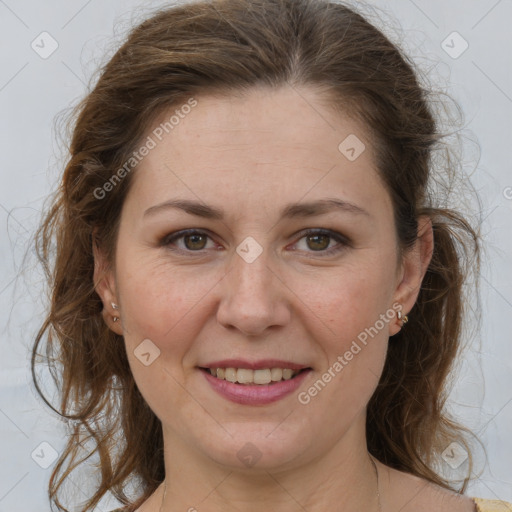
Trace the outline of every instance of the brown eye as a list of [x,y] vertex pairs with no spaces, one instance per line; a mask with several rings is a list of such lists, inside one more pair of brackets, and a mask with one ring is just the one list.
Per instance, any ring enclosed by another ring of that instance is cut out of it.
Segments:
[[[350,246],[350,241],[339,233],[329,230],[308,230],[301,233],[303,235],[300,240],[304,239],[306,248],[300,250],[308,253],[315,252],[322,256],[325,255],[331,255],[345,249]],[[332,239],[338,244],[330,247]]]
[[161,241],[161,245],[171,248],[170,246],[175,245],[176,241],[183,240],[183,246],[175,249],[187,252],[198,252],[204,250],[206,247],[207,241],[210,237],[205,232],[196,230],[185,230],[170,235],[166,237]]
[[188,235],[183,236],[184,243],[188,250],[189,249],[196,250],[200,250],[204,248],[206,239],[206,236],[202,234],[194,234]]
[[[302,233],[303,235],[299,240],[306,240],[305,248],[299,250],[308,253],[314,252],[320,255],[331,255],[345,249],[350,246],[350,242],[347,238],[336,232],[328,230],[307,230]],[[180,231],[167,236],[160,242],[161,246],[168,247],[169,249],[184,252],[200,252],[207,249],[207,241],[212,238],[204,231],[190,229],[188,230]],[[338,244],[330,247],[333,240]],[[176,242],[183,240],[181,247]]]
[[327,249],[329,245],[331,236],[323,234],[315,234],[313,235],[309,235],[305,238],[310,242],[308,245],[311,249],[316,250],[320,250]]

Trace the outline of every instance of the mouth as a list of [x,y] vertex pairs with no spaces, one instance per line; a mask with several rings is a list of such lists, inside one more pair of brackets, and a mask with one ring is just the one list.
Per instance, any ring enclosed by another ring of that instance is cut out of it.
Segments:
[[252,369],[248,368],[224,367],[199,367],[199,369],[219,380],[223,380],[235,384],[243,386],[271,386],[286,381],[294,379],[299,375],[312,369],[311,367],[296,369],[275,367],[269,368]]

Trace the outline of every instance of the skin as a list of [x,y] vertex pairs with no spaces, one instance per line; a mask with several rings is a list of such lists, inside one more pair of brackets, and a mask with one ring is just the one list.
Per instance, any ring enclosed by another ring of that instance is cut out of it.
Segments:
[[[163,425],[168,489],[162,511],[272,511],[337,510],[377,510],[377,480],[367,450],[365,431],[366,408],[382,372],[388,344],[401,327],[394,315],[353,359],[308,404],[299,403],[296,392],[272,404],[257,406],[235,404],[216,394],[197,367],[218,359],[233,358],[290,360],[314,368],[298,391],[306,391],[349,348],[356,337],[399,302],[405,314],[412,309],[433,251],[432,223],[426,218],[419,218],[419,241],[402,257],[398,251],[391,200],[376,170],[371,140],[360,123],[330,111],[313,88],[252,89],[245,97],[197,96],[198,105],[142,160],[122,210],[115,265],[110,265],[95,246],[95,284],[105,306],[104,316],[111,329],[123,335],[132,372],[140,391]],[[470,500],[378,463],[382,510],[475,510]],[[279,213],[287,203],[311,201],[329,197],[339,198],[362,207],[368,214],[335,211],[311,218],[281,219]],[[166,209],[144,216],[146,209],[175,198],[195,200],[226,210],[224,220],[204,219],[177,209]],[[356,134],[367,148],[352,162],[337,147],[349,134]],[[133,353],[143,339],[150,339],[161,354],[147,367]],[[249,264],[235,250],[247,236],[253,237],[264,251]],[[326,228],[347,237],[351,241],[335,254],[327,251],[341,244],[332,237],[311,238],[303,229]],[[244,465],[236,454],[249,441],[262,457],[251,468]],[[166,246],[160,243],[168,234],[191,228],[207,232],[198,239],[183,237]],[[155,512],[161,509],[163,485],[137,510]],[[156,121],[154,127],[171,115],[175,108]],[[122,321],[113,323],[112,315],[119,315]],[[111,301],[120,306],[113,311]]]

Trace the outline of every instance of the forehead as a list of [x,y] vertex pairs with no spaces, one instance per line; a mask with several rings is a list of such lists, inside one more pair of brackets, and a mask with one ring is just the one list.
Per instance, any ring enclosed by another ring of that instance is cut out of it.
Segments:
[[331,110],[313,89],[286,87],[278,89],[255,88],[243,94],[194,96],[195,106],[181,109],[179,104],[161,113],[144,136],[153,139],[154,146],[140,163],[135,173],[131,194],[136,194],[141,203],[148,206],[175,197],[187,197],[241,208],[238,213],[243,214],[243,204],[247,207],[267,206],[285,196],[296,201],[325,196],[326,192],[342,195],[348,200],[365,204],[372,200],[376,207],[390,207],[390,200],[376,170],[372,142],[367,132],[359,122]]

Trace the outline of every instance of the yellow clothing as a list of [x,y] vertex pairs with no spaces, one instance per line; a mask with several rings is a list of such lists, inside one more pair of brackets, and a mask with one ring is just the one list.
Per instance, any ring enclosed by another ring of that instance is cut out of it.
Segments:
[[473,500],[477,506],[477,512],[512,512],[512,504],[504,501],[494,500],[490,500],[478,498],[473,498]]

